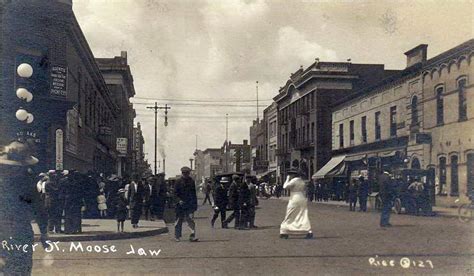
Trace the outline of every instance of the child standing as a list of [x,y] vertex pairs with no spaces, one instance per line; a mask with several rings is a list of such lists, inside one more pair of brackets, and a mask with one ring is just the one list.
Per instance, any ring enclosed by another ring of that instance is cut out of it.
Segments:
[[107,207],[105,194],[102,191],[98,197],[97,195],[97,200],[99,212],[100,212],[100,217],[103,218],[107,216]]
[[119,189],[118,194],[117,205],[116,203],[117,232],[124,232],[124,221],[126,220],[128,212],[128,207],[127,209],[128,202],[125,195],[125,189],[121,188],[123,189]]

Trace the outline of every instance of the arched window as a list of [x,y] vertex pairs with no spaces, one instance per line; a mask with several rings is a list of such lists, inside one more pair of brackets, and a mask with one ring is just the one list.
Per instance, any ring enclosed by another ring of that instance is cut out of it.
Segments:
[[471,153],[467,154],[467,163],[466,161],[467,167],[467,192],[468,196],[473,196],[474,194],[474,153]]
[[452,155],[450,160],[451,162],[451,189],[450,194],[453,196],[457,196],[459,191],[458,174],[458,156],[454,155]]
[[440,157],[439,160],[439,169],[438,173],[439,177],[439,190],[438,194],[444,194],[444,188],[446,184],[446,157]]
[[419,159],[415,157],[415,158],[412,159],[411,168],[414,169],[421,169],[421,165]]
[[459,92],[458,96],[459,100],[459,121],[462,121],[467,120],[467,107],[466,88],[466,80],[467,79],[463,78],[458,81],[458,86]]
[[438,87],[436,90],[436,101],[437,119],[437,125],[442,125],[444,122],[444,103],[443,96],[444,88],[442,87]]
[[415,96],[412,98],[411,105],[411,125],[413,126],[417,126],[418,124],[418,101],[417,96]]

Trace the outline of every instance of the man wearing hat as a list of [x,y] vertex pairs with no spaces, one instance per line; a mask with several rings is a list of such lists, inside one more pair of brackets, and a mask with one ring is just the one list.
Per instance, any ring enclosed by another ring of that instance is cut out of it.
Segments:
[[239,180],[239,176],[237,175],[232,175],[232,182],[229,188],[229,204],[233,211],[229,217],[225,220],[225,225],[228,225],[235,217],[235,221],[234,228],[237,229],[240,227],[240,216],[241,212],[239,202],[240,187]]
[[210,197],[211,192],[212,188],[211,184],[211,180],[208,180],[205,185],[204,187],[205,197],[203,202],[202,205],[206,205],[205,204],[207,200],[211,206],[212,204]]
[[163,219],[163,215],[165,207],[166,198],[167,190],[165,179],[165,174],[163,173],[158,173],[156,176],[156,182],[154,183],[153,192],[154,190],[153,195],[154,215],[159,219]]
[[226,222],[225,224],[226,216],[226,210],[228,202],[227,191],[225,185],[230,182],[228,177],[222,177],[219,184],[216,188],[214,198],[214,213],[213,217],[211,221],[211,226],[214,227],[214,224],[220,213],[221,217],[221,222],[222,228],[228,228]]
[[[31,221],[34,219],[38,225],[41,233],[41,240],[43,247],[48,248],[45,242],[48,238],[47,233],[47,214],[41,202],[40,195],[36,189],[35,175],[33,172],[32,167],[38,163],[38,159],[31,155],[32,147],[26,142],[14,141],[6,146],[0,148],[0,192],[0,221],[2,224],[0,228],[0,240],[7,241],[9,245],[13,247],[12,244],[23,245],[30,245],[34,244],[34,236]],[[27,251],[19,250],[8,250],[4,247],[0,249],[0,259],[2,262],[0,265],[0,275],[30,275],[33,263],[32,258],[33,253],[30,246]]]
[[250,174],[246,176],[246,180],[250,193],[249,203],[248,212],[248,216],[249,228],[257,228],[257,226],[255,226],[255,217],[256,213],[255,211],[258,204],[257,191],[256,185],[252,182],[253,178]]
[[176,212],[177,220],[175,226],[175,239],[178,243],[182,235],[182,224],[185,219],[187,223],[192,232],[189,238],[190,242],[195,242],[199,240],[195,236],[195,222],[191,216],[197,209],[197,200],[195,184],[194,180],[190,176],[191,169],[188,167],[181,168],[182,176],[176,181],[174,190],[175,196],[177,203],[176,208]]
[[389,223],[392,206],[393,204],[393,200],[395,189],[395,181],[390,173],[389,168],[384,166],[383,171],[378,175],[379,191],[380,197],[382,201],[382,209],[380,223],[380,227],[384,228],[393,226]]

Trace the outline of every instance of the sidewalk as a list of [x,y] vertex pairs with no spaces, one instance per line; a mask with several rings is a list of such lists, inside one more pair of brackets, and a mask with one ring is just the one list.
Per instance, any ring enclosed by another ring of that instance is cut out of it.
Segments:
[[[437,206],[433,206],[433,210],[436,214],[436,216],[449,217],[457,217],[458,215],[458,209],[456,208],[441,207]],[[333,201],[329,200],[331,201],[325,202],[324,201],[320,202],[314,201],[309,204],[318,204],[331,206],[342,207],[349,209],[349,204],[344,201]],[[280,200],[288,201],[290,197],[284,196],[279,198],[281,199]],[[368,204],[368,211],[378,211],[371,208],[371,207],[369,203]],[[272,197],[272,199],[277,199],[274,197]],[[358,204],[357,207],[358,209]]]
[[[139,224],[139,228],[132,228],[129,220],[125,221],[124,227],[126,231],[122,233],[116,232],[117,228],[117,222],[113,219],[82,219],[82,233],[78,234],[49,234],[49,239],[53,241],[65,241],[63,242],[74,241],[111,240],[126,239],[150,236],[156,235],[168,232],[168,228],[163,220],[148,221],[144,220],[140,220]],[[39,241],[40,233],[39,229],[36,223],[32,223],[36,241]]]

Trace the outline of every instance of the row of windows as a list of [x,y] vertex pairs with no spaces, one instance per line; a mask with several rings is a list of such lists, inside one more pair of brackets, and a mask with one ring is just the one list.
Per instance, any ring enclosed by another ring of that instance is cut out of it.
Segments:
[[[449,158],[450,162],[449,167],[451,172],[450,177],[450,195],[455,196],[459,195],[459,173],[458,169],[459,163],[459,159],[457,155],[453,155]],[[448,165],[447,164],[447,158],[443,156],[438,158],[438,166],[439,188],[439,194],[446,194],[447,172]],[[467,163],[466,161],[467,171],[467,190],[468,194],[472,194],[474,191],[474,153],[470,153],[466,155]]]
[[[458,120],[461,121],[467,120],[467,100],[466,93],[467,79],[464,77],[457,81],[458,93]],[[444,124],[444,102],[443,95],[445,92],[445,86],[438,86],[435,88],[436,102],[436,122],[438,126]],[[412,104],[413,106],[413,99]]]
[[290,132],[281,135],[281,139],[279,139],[279,142],[280,148],[284,148],[288,149],[290,148],[290,144],[296,144],[314,141],[315,137],[315,124],[313,121],[310,125],[309,122],[307,125],[300,128],[298,128],[293,132],[295,133]]
[[[390,109],[390,136],[394,138],[397,134],[397,107],[393,105]],[[374,128],[375,140],[381,140],[381,133],[382,129],[381,124],[381,112],[377,111],[374,115],[375,120],[374,121]],[[361,143],[367,143],[367,117],[364,115],[361,119]],[[354,145],[355,131],[354,120],[349,121],[349,136],[350,146]],[[339,147],[342,148],[344,147],[344,125],[342,122],[339,126]]]
[[314,97],[314,93],[309,93],[304,96],[297,101],[291,104],[283,109],[279,112],[280,118],[279,117],[280,122],[285,122],[291,118],[294,118],[302,112],[306,112],[315,107]]

